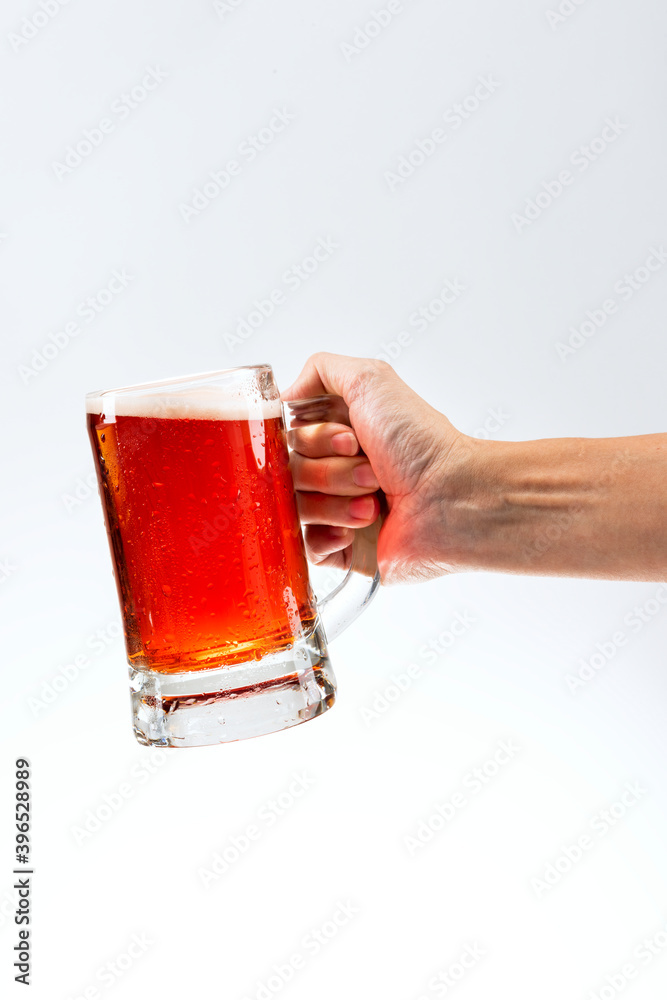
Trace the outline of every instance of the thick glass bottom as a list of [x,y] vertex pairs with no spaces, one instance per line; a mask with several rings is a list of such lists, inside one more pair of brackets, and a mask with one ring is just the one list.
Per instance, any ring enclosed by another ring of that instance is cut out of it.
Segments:
[[188,747],[214,745],[277,732],[309,720],[329,709],[335,702],[336,682],[327,654],[323,631],[319,622],[311,633],[286,650],[232,666],[180,673],[161,673],[130,668],[130,677],[134,731],[138,742],[144,745],[167,747]]

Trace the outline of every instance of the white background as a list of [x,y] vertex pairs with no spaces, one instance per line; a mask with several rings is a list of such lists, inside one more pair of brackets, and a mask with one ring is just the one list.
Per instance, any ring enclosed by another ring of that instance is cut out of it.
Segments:
[[[559,0],[403,0],[387,27],[357,33],[383,5],[323,0],[209,2],[73,0],[46,18],[34,0],[4,0],[1,17],[2,185],[0,259],[4,282],[2,602],[4,629],[0,960],[3,982],[13,977],[13,761],[28,755],[34,774],[33,994],[37,998],[189,996],[216,998],[461,997],[655,999],[667,986],[667,883],[665,608],[655,600],[659,585],[470,575],[382,593],[368,613],[331,649],[340,687],[336,708],[309,725],[250,742],[167,754],[140,748],[132,738],[122,642],[94,653],[95,632],[115,633],[119,616],[83,417],[85,391],[255,362],[270,361],[285,388],[316,348],[372,357],[389,348],[404,379],[467,433],[476,433],[496,410],[495,437],[612,436],[665,430],[664,349],[667,268],[661,267],[625,301],[613,287],[667,240],[664,42],[667,14],[658,0],[563,2],[568,16],[548,18]],[[521,749],[419,849],[408,842],[492,755],[502,739]],[[277,288],[286,301],[234,350],[229,345],[240,321]],[[241,171],[188,222],[183,207],[232,158]],[[620,308],[564,359],[556,348],[610,297]],[[621,629],[628,641],[573,694],[566,682],[571,676]],[[327,237],[339,246],[297,290],[282,277]],[[253,823],[260,838],[206,888],[202,874]],[[90,323],[77,310],[123,268],[132,280]],[[590,823],[619,799],[627,782],[639,783],[642,795],[603,836]],[[387,176],[439,126],[447,138],[402,182]],[[448,279],[466,290],[420,331],[409,318],[438,295]],[[420,649],[448,630],[458,612],[475,622],[429,667]],[[250,163],[239,146],[273,121],[276,108],[294,117]],[[594,845],[547,889],[535,882],[585,833]],[[150,67],[167,77],[124,117],[111,106],[140,83]],[[574,181],[523,224],[515,216],[566,168]],[[105,117],[115,126],[71,168],[56,165]],[[625,127],[584,169],[576,166],[609,117]],[[412,662],[421,676],[384,712],[378,700]],[[357,911],[317,950],[308,934],[341,913],[341,903]],[[494,80],[491,97],[468,101],[468,119],[442,116],[474,93],[481,77]],[[89,660],[46,706],[44,692],[82,654]],[[454,987],[456,962],[468,945],[481,956]],[[297,953],[304,966],[285,984],[271,977]],[[125,958],[134,933],[151,942],[134,961]],[[290,799],[293,774],[307,775],[312,787]],[[271,826],[266,819],[279,795],[288,806]],[[614,977],[629,961],[637,971],[631,983]],[[648,608],[640,628],[630,625],[636,606]],[[409,347],[392,348],[402,330],[413,335]],[[653,958],[640,944],[658,936]]]

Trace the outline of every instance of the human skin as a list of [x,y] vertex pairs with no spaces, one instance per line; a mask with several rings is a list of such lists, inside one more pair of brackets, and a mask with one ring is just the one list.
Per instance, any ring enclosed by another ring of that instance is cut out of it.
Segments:
[[353,529],[373,523],[379,513],[378,488],[384,492],[388,510],[379,535],[378,560],[383,583],[416,582],[455,572],[485,570],[511,573],[659,582],[667,578],[667,434],[601,439],[570,438],[519,442],[483,441],[464,435],[400,379],[385,362],[322,353],[311,356],[295,383],[282,394],[285,402],[328,393],[342,396],[349,410],[349,425],[332,422],[299,426],[290,432],[293,473],[309,558],[315,563],[338,566],[348,565]]

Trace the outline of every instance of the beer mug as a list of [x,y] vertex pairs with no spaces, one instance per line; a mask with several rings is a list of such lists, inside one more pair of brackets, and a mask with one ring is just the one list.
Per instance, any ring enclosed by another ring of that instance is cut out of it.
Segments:
[[[201,375],[87,394],[88,431],[93,449],[123,621],[129,669],[134,733],[142,745],[189,747],[237,740],[282,730],[320,715],[335,703],[336,684],[326,644],[351,623],[372,598],[379,584],[376,554],[377,524],[355,535],[351,567],[342,583],[317,606],[311,588],[291,473],[281,401],[270,365],[254,365]],[[300,423],[341,418],[341,399],[327,396],[290,404]]]

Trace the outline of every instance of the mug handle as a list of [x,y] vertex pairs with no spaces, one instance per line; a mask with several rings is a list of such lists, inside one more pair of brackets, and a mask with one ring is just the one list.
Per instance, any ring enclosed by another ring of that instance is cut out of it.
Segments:
[[[377,546],[379,533],[386,511],[386,500],[382,492],[378,491],[380,502],[380,514],[374,523],[368,527],[355,530],[353,542],[351,563],[346,575],[338,586],[317,604],[328,641],[335,639],[366,609],[379,589],[380,581],[377,558]],[[284,402],[292,417],[291,426],[333,421],[351,426],[347,406],[341,397],[334,395],[321,395],[306,399]]]

